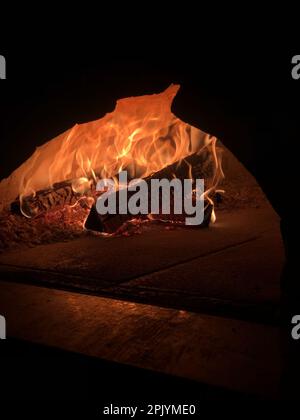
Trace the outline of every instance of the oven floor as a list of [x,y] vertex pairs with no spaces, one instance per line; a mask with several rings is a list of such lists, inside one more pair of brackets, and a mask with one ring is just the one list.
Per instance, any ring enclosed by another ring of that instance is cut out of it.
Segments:
[[198,230],[153,230],[142,235],[114,238],[88,237],[67,242],[38,246],[0,255],[0,312],[6,316],[8,336],[19,340],[65,351],[69,354],[78,354],[104,361],[167,375],[222,389],[265,398],[278,398],[281,371],[280,330],[277,324],[280,275],[284,259],[278,219],[271,207],[251,209],[219,214],[217,223],[208,229]]
[[0,256],[0,277],[6,281],[21,282],[44,285],[68,290],[79,291],[122,299],[175,308],[224,315],[241,319],[247,319],[270,323],[276,322],[278,313],[280,275],[284,260],[283,249],[277,216],[271,208],[267,206],[261,209],[236,210],[232,212],[219,212],[217,223],[206,229],[166,230],[157,228],[139,235],[115,238],[87,237],[67,242],[44,245],[5,253]]
[[[49,353],[43,363],[47,366],[41,371],[48,376],[42,376],[40,385],[52,377],[47,369],[51,360],[51,350],[59,349],[67,351],[66,362],[70,363],[74,354],[106,362],[116,363],[123,368],[122,381],[126,383],[123,398],[131,390],[131,399],[137,398],[134,390],[139,384],[133,384],[135,368],[143,369],[145,377],[147,372],[155,372],[169,376],[169,382],[175,386],[177,378],[193,381],[196,400],[203,399],[201,384],[219,389],[241,393],[241,398],[278,398],[281,372],[280,339],[279,327],[174,309],[95,296],[22,284],[0,281],[0,309],[6,317],[8,344],[11,338],[47,347]],[[100,368],[98,381],[95,382],[94,395],[103,396],[101,388],[106,387]],[[57,388],[56,382],[66,381],[65,370],[56,373],[55,387],[46,397],[56,394]],[[180,400],[191,399],[190,387],[181,387]],[[14,382],[24,384],[28,393],[28,381],[24,378],[16,379],[19,374],[17,369]],[[110,369],[112,377],[117,380],[122,371],[120,366],[118,369]],[[144,400],[156,394],[158,390],[150,391],[146,384],[146,392],[143,396]],[[78,378],[80,363],[76,363],[72,375]],[[166,391],[160,388],[159,401],[166,397]],[[32,374],[36,375],[39,359],[35,362],[28,360],[36,368]],[[117,383],[115,389],[111,389],[110,398],[114,398],[118,388]],[[217,399],[219,394],[215,388],[210,395]],[[91,380],[86,371],[85,387]],[[12,393],[13,396],[19,388],[14,385]],[[22,348],[19,344],[17,351],[22,354]],[[222,398],[228,398],[224,391]],[[128,366],[127,373],[123,370]],[[12,371],[16,369],[14,364]]]

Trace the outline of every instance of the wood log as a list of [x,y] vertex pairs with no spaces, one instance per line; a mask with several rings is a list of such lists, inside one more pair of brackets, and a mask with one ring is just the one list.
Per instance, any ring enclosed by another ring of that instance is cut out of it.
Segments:
[[[20,203],[20,198],[11,203],[11,211],[14,213],[21,213],[31,218],[41,216],[49,211],[61,208],[67,205],[72,206],[78,201],[83,207],[87,206],[86,201],[81,199],[85,197],[92,197],[95,201],[97,197],[95,181],[91,182],[90,190],[80,193],[73,191],[73,181],[69,180],[54,184],[52,188],[37,191],[34,195],[23,197]],[[214,169],[212,160],[209,157],[209,151],[202,151],[201,154],[194,153],[183,159],[168,166],[146,178],[146,182],[150,184],[151,179],[166,179],[170,180],[175,177],[181,179],[192,177],[193,179],[197,178],[208,179],[210,178]],[[86,222],[85,228],[105,232],[114,232],[127,220],[133,217],[130,215],[114,215],[100,216],[96,211],[95,207],[92,207],[90,214]],[[160,215],[160,220],[166,220],[168,215]],[[180,219],[177,215],[173,215],[172,220]],[[96,223],[96,213],[99,220]]]
[[[21,202],[19,198],[11,204],[11,209],[12,213],[21,213],[31,218],[40,216],[51,210],[59,209],[67,205],[72,206],[79,200],[87,194],[79,193],[74,191],[72,185],[72,181],[65,181],[54,184],[52,188],[37,191],[34,195],[23,197]],[[83,201],[79,201],[83,207],[87,204]],[[92,195],[92,189],[87,195]]]
[[[190,178],[195,179],[206,179],[211,177],[213,169],[210,160],[204,155],[193,154],[180,161],[168,166],[144,179],[148,185],[148,189],[150,192],[150,184],[152,179],[166,179],[171,180],[175,177],[181,180]],[[141,214],[134,216],[130,214],[116,214],[110,214],[100,215],[97,211],[94,204],[85,223],[85,229],[108,233],[114,233],[126,222],[135,218],[143,219],[148,218],[148,215]],[[185,225],[185,218],[189,216],[184,213],[179,215],[174,213],[166,214],[161,213],[152,215],[151,213],[151,218],[158,222],[167,223],[171,223],[174,225]],[[205,207],[203,224],[197,226],[205,227],[209,225],[213,209],[213,205],[209,202],[205,200],[204,207]],[[127,201],[136,192],[127,191]],[[117,190],[116,194],[116,207],[118,210],[119,194]],[[170,205],[171,211],[173,207],[173,196],[171,190]],[[151,197],[149,193],[148,198],[149,202],[148,208],[150,208],[150,203]]]

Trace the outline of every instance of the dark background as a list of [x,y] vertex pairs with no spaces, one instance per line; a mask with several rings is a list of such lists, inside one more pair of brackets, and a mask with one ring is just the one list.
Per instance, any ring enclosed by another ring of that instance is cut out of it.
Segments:
[[[121,28],[116,24],[113,14],[91,9],[88,17],[73,23],[70,17],[63,37],[56,34],[56,21],[49,19],[46,37],[26,20],[20,28],[15,18],[4,29],[0,39],[0,53],[7,59],[7,80],[0,80],[0,178],[5,177],[31,155],[35,148],[75,124],[96,119],[113,110],[116,98],[160,92],[171,83],[180,83],[182,88],[173,105],[173,112],[185,121],[218,136],[254,174],[284,222],[284,236],[294,260],[297,256],[296,228],[299,223],[295,211],[297,197],[298,163],[300,81],[292,80],[291,73],[293,56],[300,53],[300,45],[295,44],[296,38],[287,34],[287,26],[292,24],[283,17],[274,23],[270,15],[261,21],[259,12],[251,19],[246,31],[241,32],[247,17],[246,9],[242,18],[234,18],[234,26],[224,18],[225,27],[219,28],[214,16],[196,12],[193,20],[181,18],[181,9],[177,9],[175,18],[168,16],[169,27],[158,27],[155,19],[146,24],[144,12],[138,27],[134,18],[129,21],[121,18],[124,24]],[[32,377],[39,381],[28,389],[43,394],[51,393],[56,374],[61,373],[67,386],[71,385],[75,378],[62,370],[66,362],[72,365],[73,359],[58,355],[49,359],[35,350],[25,350],[19,344],[6,368],[15,367],[10,381],[18,380],[18,373],[30,376],[26,366],[32,366]],[[88,372],[80,367],[78,371],[78,383],[91,380],[91,389],[97,385],[97,377],[88,376],[94,369],[93,365]],[[149,381],[148,377],[137,375],[136,379],[149,386],[144,389],[150,392],[162,379]],[[48,21],[46,9],[43,18],[38,20],[40,28]],[[98,15],[96,24],[89,21],[92,13]],[[107,390],[108,397],[113,393],[113,383]],[[24,376],[21,383],[25,388],[28,383]],[[18,9],[18,16],[22,21],[22,12]],[[209,28],[202,25],[205,20]],[[123,371],[117,370],[121,378]],[[172,383],[167,379],[166,387]],[[258,34],[258,20],[261,28]],[[50,363],[51,373],[47,367]]]

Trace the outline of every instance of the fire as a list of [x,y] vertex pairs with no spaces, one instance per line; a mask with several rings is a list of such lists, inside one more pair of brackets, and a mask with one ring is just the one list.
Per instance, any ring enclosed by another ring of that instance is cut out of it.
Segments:
[[65,181],[70,181],[75,192],[83,195],[89,190],[91,183],[102,178],[113,178],[124,169],[134,178],[144,178],[161,169],[185,158],[193,153],[207,153],[214,167],[213,173],[207,181],[207,188],[205,194],[208,198],[215,190],[220,180],[223,176],[219,155],[216,145],[216,138],[210,136],[198,129],[178,119],[171,111],[172,102],[180,85],[172,85],[162,93],[137,97],[132,97],[118,100],[114,111],[95,121],[82,124],[76,124],[70,129],[36,149],[32,156],[11,174],[8,178],[1,181],[0,186],[0,202],[2,208],[10,203],[18,197],[21,203],[25,197],[34,196],[36,192],[51,187],[55,184]]

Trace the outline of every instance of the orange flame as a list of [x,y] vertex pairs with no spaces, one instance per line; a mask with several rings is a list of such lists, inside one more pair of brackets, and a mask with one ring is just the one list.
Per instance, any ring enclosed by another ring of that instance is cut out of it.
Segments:
[[205,194],[207,196],[215,189],[220,179],[223,175],[215,145],[216,139],[180,120],[171,111],[171,105],[180,85],[172,85],[162,93],[118,100],[114,111],[95,121],[82,124],[77,124],[67,131],[36,149],[32,156],[11,174],[8,178],[1,181],[0,186],[0,202],[2,207],[11,202],[17,197],[22,198],[33,194],[37,191],[51,187],[55,183],[70,180],[75,191],[84,193],[88,188],[92,179],[101,178],[111,178],[117,175],[121,170],[126,169],[132,177],[145,177],[195,152],[200,153],[203,148],[210,148],[210,154],[215,167],[213,178]]

